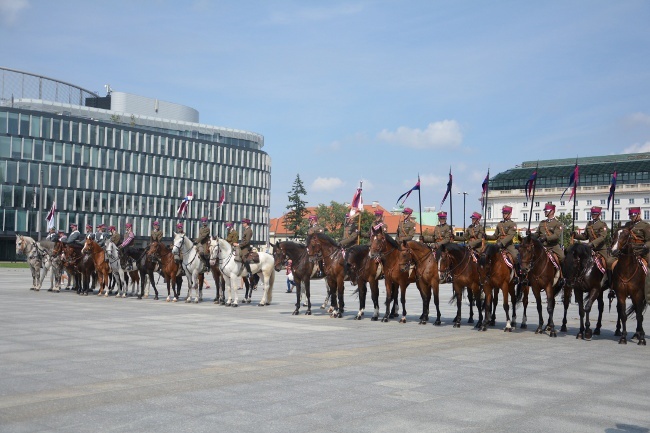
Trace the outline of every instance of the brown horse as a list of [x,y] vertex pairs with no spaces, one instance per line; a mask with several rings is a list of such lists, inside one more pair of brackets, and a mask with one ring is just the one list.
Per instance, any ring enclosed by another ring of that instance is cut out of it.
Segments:
[[79,295],[87,295],[89,291],[93,291],[90,287],[91,279],[95,273],[94,262],[90,256],[80,253],[84,245],[73,243],[69,244],[65,243],[60,243],[62,248],[62,254],[64,258],[64,266],[70,275],[74,275],[76,290]]
[[[179,266],[174,259],[174,257],[170,249],[165,245],[159,242],[153,241],[147,249],[147,254],[151,259],[153,261],[158,263],[160,267],[160,271],[167,285],[168,296],[166,300],[168,302],[172,301],[177,302],[180,295],[180,290],[182,282],[182,275],[179,275]],[[158,294],[156,290],[155,299],[158,299]]]
[[[494,311],[489,322],[487,316],[487,308],[492,305],[492,298],[495,291],[501,290],[503,297],[503,306],[506,316],[506,325],[503,332],[511,332],[516,324],[516,309],[515,286],[513,280],[514,271],[507,265],[500,249],[496,244],[489,244],[479,258],[479,281],[483,288],[485,295],[485,306],[486,316],[481,330],[485,332],[488,323],[493,325],[495,320]],[[509,299],[512,299],[512,321],[511,319],[509,309]],[[525,323],[522,323],[522,327],[526,327]]]
[[[562,292],[561,285],[557,283],[562,282],[559,270],[554,265],[549,256],[550,252],[542,244],[538,239],[532,236],[527,236],[522,239],[519,248],[519,253],[521,265],[521,273],[525,276],[528,283],[525,287],[531,287],[536,300],[539,322],[535,333],[538,334],[548,331],[550,337],[557,337],[553,317],[555,305],[555,297]],[[541,291],[546,292],[548,320],[546,327],[544,327],[544,320],[542,310]],[[527,293],[524,293],[524,311],[522,323],[526,323]],[[568,310],[568,304],[570,301],[570,294],[567,290],[564,297],[565,306]],[[562,331],[566,332],[566,323]]]
[[[105,259],[105,253],[102,247],[97,244],[93,239],[87,238],[84,246],[81,250],[82,254],[89,254],[92,258],[100,287],[98,296],[101,296],[107,288],[109,277],[111,271],[109,263]],[[105,296],[108,296],[107,292]]]
[[[562,268],[565,281],[565,296],[573,290],[579,308],[580,322],[580,328],[575,338],[580,339],[591,340],[592,335],[599,335],[602,324],[602,316],[604,309],[604,293],[602,285],[603,273],[596,264],[597,256],[587,244],[575,243],[566,250],[566,256]],[[590,327],[589,315],[594,301],[598,301],[598,318],[596,327],[593,333]],[[565,327],[568,303],[565,303],[565,307],[562,331],[567,331]],[[587,294],[586,303],[583,297]]]
[[[457,307],[457,314],[454,320],[454,327],[460,327],[461,319],[461,304],[463,291],[467,289],[467,293],[470,306],[470,315],[467,323],[474,323],[473,316],[473,307],[475,299],[480,301],[482,287],[479,280],[478,261],[469,247],[463,247],[450,243],[444,244],[440,247],[438,264],[439,273],[446,279],[446,275],[451,275],[454,295],[451,300],[455,300]],[[483,324],[483,308],[477,304],[478,308],[479,319],[476,328],[482,328]],[[487,319],[488,312],[486,308],[485,317]]]
[[70,248],[66,254],[66,244],[60,241],[55,241],[53,251],[53,256],[56,260],[60,260],[61,264],[68,274],[69,275],[69,279],[66,290],[70,290],[71,279],[74,283],[73,288],[79,293],[81,290],[81,274],[76,267],[74,258],[81,257],[81,246],[77,245],[78,248]]
[[[619,258],[614,266],[612,276],[613,289],[617,297],[617,313],[622,326],[622,333],[618,344],[627,344],[627,335],[626,324],[628,316],[635,312],[637,321],[636,331],[632,339],[638,338],[638,345],[646,345],[645,334],[642,326],[643,314],[647,304],[645,297],[644,288],[646,275],[640,258],[632,247],[631,232],[626,227],[617,231],[615,238],[612,244],[612,253]],[[632,299],[632,306],[626,311],[626,302],[628,296]]]
[[[390,305],[392,300],[394,304],[397,302],[397,291],[399,287],[401,292],[402,316],[399,323],[406,323],[405,294],[406,289],[409,284],[416,282],[416,272],[409,275],[408,271],[404,272],[400,266],[400,247],[395,240],[381,229],[371,228],[370,257],[381,262],[383,269],[385,280],[386,289],[385,314],[381,322],[388,322],[390,314]],[[421,316],[420,323],[422,323],[425,313],[428,316],[429,305],[431,297],[431,287],[426,284],[417,283],[423,302],[423,312]]]
[[378,262],[370,258],[369,253],[370,245],[355,245],[346,250],[345,261],[345,265],[352,284],[358,286],[360,308],[354,320],[361,320],[364,315],[367,292],[367,283],[370,287],[372,300],[374,307],[374,313],[370,320],[377,321],[379,314],[379,303],[378,299],[379,295],[379,280],[382,275],[382,269]]
[[430,247],[423,243],[416,241],[403,241],[399,255],[399,269],[401,273],[408,275],[413,272],[416,279],[416,284],[421,294],[423,302],[423,312],[418,323],[425,326],[428,322],[431,298],[433,294],[437,315],[434,325],[438,326],[441,325],[441,313],[439,307],[439,288],[440,280],[435,253]]
[[277,242],[273,247],[274,266],[275,270],[279,272],[289,258],[292,260],[292,269],[295,283],[297,288],[296,292],[297,300],[292,315],[298,315],[300,307],[301,283],[305,287],[307,302],[307,308],[306,315],[311,315],[310,286],[310,280],[316,273],[318,269],[309,259],[306,246],[292,241],[285,241],[283,242]]
[[345,263],[342,248],[330,237],[321,233],[315,233],[307,237],[307,249],[310,260],[316,265],[322,259],[324,271],[332,306],[331,317],[336,318],[342,318],[344,311],[344,281],[346,280]]

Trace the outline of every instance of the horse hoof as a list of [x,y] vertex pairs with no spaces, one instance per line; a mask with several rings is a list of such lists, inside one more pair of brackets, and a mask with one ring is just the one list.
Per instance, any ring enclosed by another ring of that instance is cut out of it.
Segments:
[[471,319],[468,319],[467,323],[469,324],[473,324],[474,323],[474,319],[473,318],[469,318]]
[[175,303],[179,300],[176,298],[175,298],[171,301]]
[[627,342],[625,338],[622,338],[619,340],[619,344],[627,344]]
[[401,323],[406,323],[406,318],[404,317],[402,317],[399,322],[399,323],[403,324]]
[[593,335],[600,335],[600,330],[601,329],[597,328],[593,331]]
[[584,338],[582,333],[578,333],[576,336],[576,339],[582,339]]
[[592,331],[588,329],[585,333],[585,339],[589,341],[592,339],[593,332]]
[[198,298],[197,300],[196,298],[193,302],[193,303],[198,304],[199,302]]
[[483,332],[487,331],[487,326],[483,326],[481,329],[482,333]]
[[234,308],[238,307],[239,305],[237,303],[233,303],[232,306]]
[[388,318],[384,317],[385,318],[382,318],[381,322],[383,323],[387,323],[389,321]]
[[292,315],[299,315],[299,310],[294,310],[292,313]]
[[527,329],[527,324],[523,323],[520,325],[520,329]]
[[620,336],[622,335],[620,330],[616,330],[614,334],[614,336]]
[[441,322],[440,320],[436,320],[433,324],[435,326],[441,326]]
[[550,331],[549,336],[554,338],[557,337],[557,332],[555,330],[551,330],[553,331]]
[[156,296],[155,295],[154,300],[159,300],[159,298],[160,297]]
[[535,332],[535,334],[539,334],[543,333],[543,332],[541,328],[537,328]]
[[453,327],[455,328],[459,328],[461,327],[460,323],[456,322],[457,323],[454,323]]
[[53,289],[49,289],[46,291],[51,292],[53,291]]
[[361,320],[361,318],[358,314],[357,316],[355,316],[354,320]]
[[250,298],[246,300],[247,301],[245,302],[250,304],[251,303],[251,299]]
[[306,315],[312,315],[312,314],[311,310],[307,310],[305,314]]
[[138,297],[137,295],[137,299],[141,300],[142,298],[143,297],[139,295]]
[[638,340],[640,341],[636,344],[639,345],[645,346],[646,344],[646,340],[643,338]]
[[371,319],[371,321],[378,321],[378,317],[374,317],[374,315]]
[[561,332],[567,332],[567,329],[566,325],[562,325],[560,331]]
[[266,305],[264,303],[260,303],[259,302],[258,307],[263,307]]
[[232,303],[230,302],[228,302],[224,305],[227,307],[231,307],[232,305]]

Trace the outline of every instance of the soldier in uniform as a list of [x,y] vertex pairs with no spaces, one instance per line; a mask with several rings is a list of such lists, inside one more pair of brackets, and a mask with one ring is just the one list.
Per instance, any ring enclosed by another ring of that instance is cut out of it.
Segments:
[[239,242],[239,235],[237,231],[235,230],[233,222],[228,222],[226,223],[227,233],[226,241],[233,247]]
[[102,223],[97,226],[97,230],[98,230],[94,235],[94,240],[103,248],[105,247],[105,243],[109,238],[108,233],[105,232],[105,228],[106,228],[105,224]]
[[[177,254],[174,254],[174,259],[176,263],[180,263],[182,261],[182,257],[181,252],[179,247]],[[184,228],[182,223],[178,223],[176,226],[176,233],[179,234],[184,234]]]
[[357,244],[359,236],[358,225],[356,219],[358,213],[356,213],[351,217],[350,214],[346,214],[346,220],[344,228],[343,238],[340,243],[341,247],[345,249]]
[[309,221],[309,227],[307,233],[308,236],[313,234],[316,233],[324,233],[324,228],[320,225],[318,223],[318,219],[317,215],[311,215],[308,217]]
[[163,234],[161,230],[160,229],[160,224],[157,220],[153,222],[153,227],[152,231],[150,235],[150,243],[158,242],[162,242]]
[[561,246],[562,235],[563,227],[562,223],[555,218],[555,205],[551,203],[546,203],[544,209],[546,219],[540,222],[537,231],[532,235],[535,237],[542,243],[544,247],[552,251],[558,258],[560,267],[564,259],[564,252]]
[[[133,243],[135,236],[132,230],[132,223],[125,223],[125,233],[124,238],[122,242],[118,247],[119,249],[124,251],[125,255],[124,253],[123,258],[126,254],[127,256],[133,252]],[[129,271],[132,270],[132,265],[131,260],[127,260],[126,266],[122,267]]]
[[480,220],[483,216],[477,212],[473,212],[471,216],[471,223],[469,227],[468,226],[463,235],[464,236],[454,236],[455,241],[463,242],[473,250],[476,254],[480,254],[483,244],[483,240],[485,237],[485,233],[483,227],[480,223]]
[[45,240],[52,242],[56,242],[59,240],[59,236],[58,236],[54,227],[53,227],[49,229],[49,232]]
[[69,236],[67,238],[66,243],[69,244],[78,244],[80,245],[84,243],[84,239],[80,232],[78,230],[78,225],[75,223],[71,223],[70,226],[71,231]]
[[[640,216],[640,207],[634,207],[629,209],[629,213],[630,221],[625,224],[623,228],[630,230],[632,246],[634,253],[643,257],[650,263],[650,224],[647,222],[642,220]],[[646,301],[650,303],[650,279],[646,275],[645,282],[645,293]]]
[[513,243],[514,238],[517,234],[517,224],[511,220],[512,207],[506,205],[502,207],[502,213],[503,219],[499,222],[493,235],[486,235],[485,238],[489,240],[497,240],[496,244],[499,248],[506,249],[512,258],[516,272],[514,278],[514,283],[517,284],[519,283],[520,268],[518,252]]
[[120,245],[121,241],[121,236],[117,231],[116,227],[111,225],[109,228],[110,238],[111,242],[115,244],[116,246]]
[[252,275],[249,262],[247,257],[251,250],[251,242],[253,234],[252,230],[250,226],[250,219],[244,218],[242,222],[244,229],[241,241],[233,245],[240,247],[239,257],[241,261],[244,265],[249,275]]
[[373,228],[375,231],[380,230],[383,232],[387,231],[386,225],[385,224],[383,220],[383,211],[380,209],[375,209],[374,214],[375,218],[371,226],[371,229],[367,237],[368,238],[372,237],[371,236]]
[[595,206],[591,208],[591,213],[592,221],[588,222],[582,234],[575,232],[573,234],[574,239],[579,240],[588,241],[587,244],[592,250],[604,258],[606,262],[606,275],[604,276],[602,284],[603,288],[611,287],[611,266],[614,260],[609,253],[606,243],[606,237],[608,228],[606,223],[600,219],[602,211],[601,207]]
[[404,241],[408,241],[412,240],[415,234],[415,224],[411,217],[412,212],[413,212],[411,208],[406,207],[402,212],[404,216],[398,225],[397,232],[397,236],[396,241],[400,244]]
[[95,235],[93,231],[93,227],[89,224],[86,224],[85,229],[85,235],[86,239],[90,239],[95,240]]
[[453,234],[451,227],[447,223],[447,212],[441,211],[437,213],[439,224],[434,227],[433,235],[424,235],[422,240],[426,243],[431,244],[431,247],[436,250],[442,245],[452,242]]
[[67,236],[66,236],[64,231],[63,230],[59,230],[58,233],[58,240],[65,243],[67,240]]
[[201,219],[201,226],[197,237],[194,241],[194,243],[197,247],[198,255],[202,258],[204,263],[208,269],[210,268],[209,259],[209,248],[211,236],[210,235],[210,229],[208,226],[208,218],[204,216]]

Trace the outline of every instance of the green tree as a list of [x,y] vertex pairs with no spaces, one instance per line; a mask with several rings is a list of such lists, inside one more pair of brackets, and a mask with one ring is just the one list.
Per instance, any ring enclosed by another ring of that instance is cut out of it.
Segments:
[[345,222],[345,215],[348,211],[348,207],[343,204],[331,201],[329,206],[322,204],[318,206],[315,212],[318,217],[319,224],[323,226],[329,236],[337,240],[341,240],[343,235],[343,230]]
[[561,243],[565,249],[570,246],[571,236],[571,232],[573,221],[573,219],[570,214],[561,213],[557,218],[562,224],[564,228],[563,233],[563,237]]
[[304,239],[307,231],[308,224],[304,217],[307,212],[306,206],[307,202],[302,197],[308,194],[298,173],[289,193],[288,199],[289,203],[286,207],[288,211],[284,219],[284,226],[287,231],[293,232],[295,238]]
[[369,241],[369,235],[372,224],[375,218],[373,214],[364,210],[360,215],[361,221],[361,231],[360,229],[361,237],[361,244],[367,244]]

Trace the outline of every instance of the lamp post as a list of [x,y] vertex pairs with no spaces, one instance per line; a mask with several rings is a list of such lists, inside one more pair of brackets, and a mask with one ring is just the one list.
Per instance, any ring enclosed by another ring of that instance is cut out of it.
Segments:
[[463,194],[463,235],[465,234],[466,228],[466,197],[468,193],[466,192],[458,192],[459,196],[461,194]]

